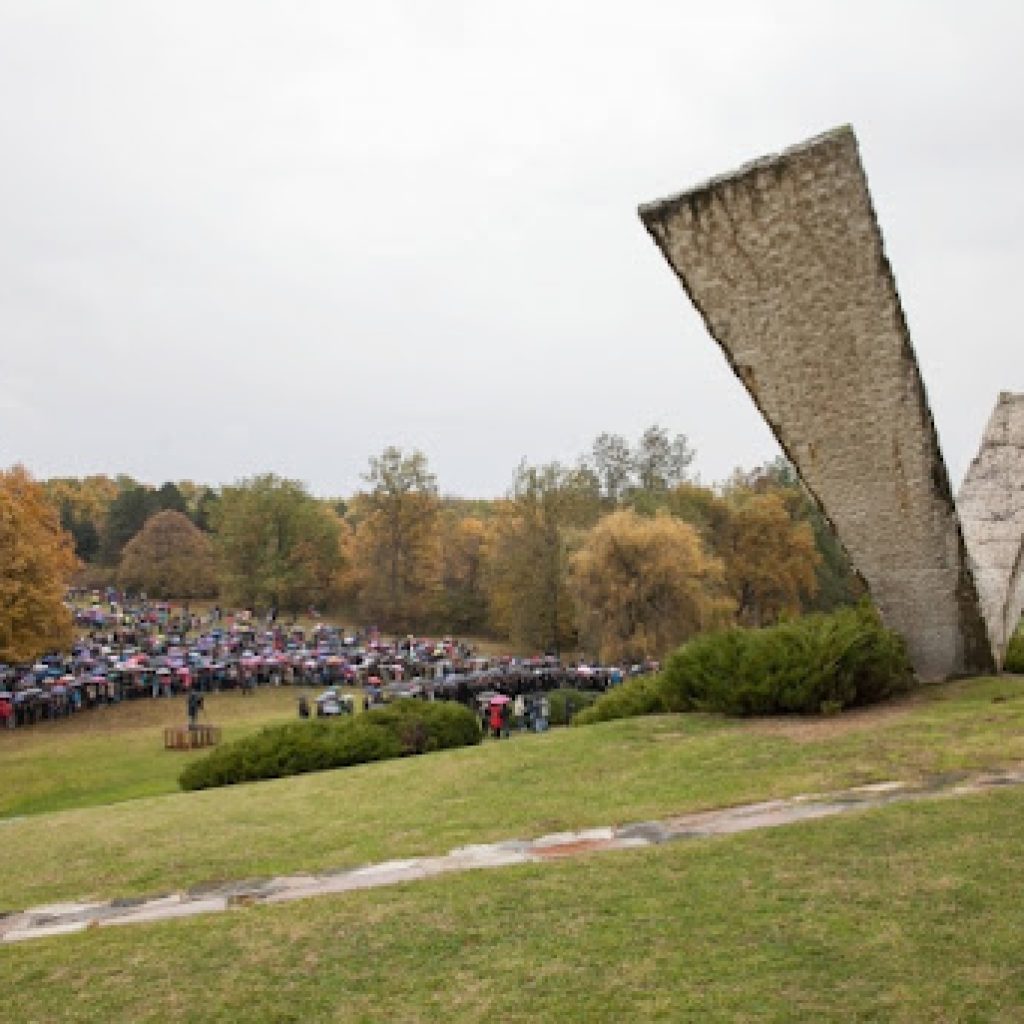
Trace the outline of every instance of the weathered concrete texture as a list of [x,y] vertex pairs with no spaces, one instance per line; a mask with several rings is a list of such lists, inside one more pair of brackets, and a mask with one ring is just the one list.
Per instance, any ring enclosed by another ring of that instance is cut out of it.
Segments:
[[976,580],[994,654],[1001,667],[1008,642],[1019,620],[1024,603],[1024,442],[1024,395],[1004,392],[1000,396],[986,428],[978,454],[967,471],[957,499],[965,539],[973,562]]
[[905,638],[916,672],[925,679],[994,668],[994,663],[947,475],[912,346],[875,217],[853,130],[843,127],[678,196],[641,207],[641,217],[724,352],[863,576],[886,623]]

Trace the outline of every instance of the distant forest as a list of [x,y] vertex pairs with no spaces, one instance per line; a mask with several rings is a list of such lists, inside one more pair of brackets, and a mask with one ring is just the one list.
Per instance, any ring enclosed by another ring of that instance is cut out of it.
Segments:
[[685,437],[652,425],[634,444],[619,435],[602,433],[576,464],[519,465],[504,497],[475,500],[443,496],[423,454],[390,447],[370,459],[362,490],[348,498],[314,498],[302,483],[267,474],[217,488],[183,480],[152,486],[125,476],[48,479],[41,484],[80,560],[75,580],[86,587],[114,586],[154,598],[213,598],[228,606],[293,613],[314,608],[342,613],[356,623],[396,632],[492,636],[535,651],[585,650],[605,659],[656,657],[697,632],[730,623],[762,625],[809,610],[826,610],[858,600],[863,588],[822,517],[785,460],[741,472],[712,487],[689,478],[693,453]]

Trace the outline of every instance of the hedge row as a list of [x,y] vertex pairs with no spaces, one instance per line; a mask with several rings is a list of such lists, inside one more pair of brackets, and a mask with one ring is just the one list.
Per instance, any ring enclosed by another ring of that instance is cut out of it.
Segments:
[[633,715],[694,710],[740,715],[829,712],[878,702],[910,689],[914,678],[901,638],[883,627],[875,609],[866,604],[827,615],[812,615],[762,630],[732,629],[695,638],[671,655],[658,678],[633,680],[606,695],[576,719],[580,724]]
[[1018,628],[1009,642],[1004,662],[1004,669],[1008,672],[1024,674],[1024,622]]
[[569,724],[568,708],[571,703],[573,720],[584,709],[592,705],[598,699],[598,694],[591,691],[583,691],[567,688],[552,690],[547,694],[549,701],[549,724],[553,726],[560,726]]
[[668,712],[670,709],[667,704],[663,692],[662,678],[658,676],[638,676],[604,693],[595,703],[574,718],[576,724],[588,724],[616,719]]
[[186,790],[196,790],[256,780],[282,777],[476,744],[481,740],[478,720],[469,709],[455,703],[400,700],[385,708],[375,709],[351,718],[308,720],[267,727],[253,735],[222,746],[186,767],[179,777],[179,785]]

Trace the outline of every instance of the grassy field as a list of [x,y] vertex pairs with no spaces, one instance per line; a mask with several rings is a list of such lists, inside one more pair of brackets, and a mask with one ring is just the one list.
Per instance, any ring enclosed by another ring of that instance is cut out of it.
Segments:
[[[187,723],[185,696],[166,699],[142,699],[84,712],[72,717],[9,732],[0,730],[0,777],[5,781],[0,794],[0,818],[77,807],[102,805],[175,791],[179,772],[189,759],[202,756],[201,752],[163,750],[163,727]],[[201,720],[223,725],[225,740],[235,739],[264,725],[296,717],[299,688],[264,688],[249,698],[236,691],[206,695]]]
[[[185,755],[163,752],[149,727],[127,721],[121,731],[110,714],[102,785],[124,802],[31,815],[0,824],[6,861],[33,869],[0,874],[0,907],[15,909],[55,899],[155,894],[219,880],[348,867],[390,858],[445,852],[456,845],[595,825],[642,820],[685,811],[888,779],[987,767],[1024,761],[1024,679],[1002,678],[934,687],[897,706],[825,719],[745,723],[698,715],[637,719],[528,736],[435,755],[197,793],[174,793],[174,779]],[[40,738],[20,754],[21,779],[51,772],[51,758],[61,758],[61,774],[45,798],[53,806],[76,799],[96,772],[94,735],[70,730],[57,752]],[[292,711],[292,691],[277,690],[248,699],[226,694],[217,714],[237,712],[236,733]],[[125,800],[140,779],[160,796]],[[19,777],[0,759],[5,779]],[[160,770],[141,766],[149,759],[160,762]]]
[[901,806],[774,831],[477,874],[284,906],[241,909],[222,916],[140,927],[104,930],[2,949],[5,1019],[13,1021],[252,1022],[609,1021],[1019,1022],[1024,1006],[1024,973],[1019,956],[1024,914],[1019,852],[1024,841],[1024,793],[1007,790],[982,796]]

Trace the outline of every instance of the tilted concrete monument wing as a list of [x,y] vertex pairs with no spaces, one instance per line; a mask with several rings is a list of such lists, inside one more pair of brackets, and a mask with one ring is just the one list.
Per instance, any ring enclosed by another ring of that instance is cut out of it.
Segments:
[[727,357],[864,578],[886,623],[905,638],[915,670],[925,679],[993,669],[994,662],[947,475],[903,313],[886,257],[852,129],[841,128],[672,198],[641,207],[641,217]]
[[980,449],[965,475],[957,500],[966,543],[972,559],[980,598],[995,658],[1001,668],[1008,643],[1024,610],[1024,395],[1005,392],[1000,395],[986,428]]

